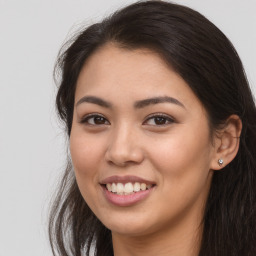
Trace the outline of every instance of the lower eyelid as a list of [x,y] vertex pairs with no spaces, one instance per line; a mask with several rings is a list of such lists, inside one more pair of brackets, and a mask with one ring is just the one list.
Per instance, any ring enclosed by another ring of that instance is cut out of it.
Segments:
[[[100,114],[94,113],[93,114],[89,114],[82,117],[79,121],[79,123],[85,123],[90,125],[94,125],[95,124],[91,124],[87,121],[93,118],[98,117],[104,118],[107,123],[110,124],[110,123],[107,119],[107,118]],[[97,125],[96,123],[95,125]]]
[[[175,121],[172,117],[160,114],[158,116],[157,114],[152,116],[147,117],[147,119],[142,123],[145,124],[150,120],[154,119],[155,118],[160,118],[167,119],[165,120],[169,123],[163,124],[162,123],[162,126],[170,124],[175,122]],[[157,125],[160,126],[161,126],[161,125]]]
[[[142,124],[146,126],[149,120],[153,120],[155,118],[161,118],[166,119],[166,123],[162,124],[149,124],[147,125],[156,126],[165,126],[171,124],[175,122],[174,118],[170,117],[171,116],[158,113],[160,114],[156,114],[149,116],[144,120]],[[93,126],[93,125],[98,126],[101,124],[91,124],[88,122],[91,118],[100,117],[105,119],[105,123],[101,125],[110,125],[110,123],[106,117],[100,114],[96,113],[92,113],[84,116],[79,119],[79,123],[83,124],[87,124]]]

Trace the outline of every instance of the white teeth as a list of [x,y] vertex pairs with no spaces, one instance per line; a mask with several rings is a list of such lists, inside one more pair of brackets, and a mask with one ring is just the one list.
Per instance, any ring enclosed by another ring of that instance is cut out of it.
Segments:
[[[117,187],[115,183],[112,183],[112,184],[111,188],[112,186],[111,191],[115,193],[116,191],[117,193]],[[110,185],[111,185],[111,184],[110,183]]]
[[111,184],[108,183],[106,186],[108,191],[111,191],[112,188]]
[[141,183],[140,186],[141,191],[142,190],[146,190],[146,184],[145,183]]
[[122,183],[110,183],[106,184],[106,186],[107,190],[113,192],[113,193],[117,193],[119,195],[128,195],[135,192],[139,192],[140,190],[145,191],[146,189],[150,189],[152,186],[152,184],[148,184],[136,182],[134,184],[130,182],[124,184]]
[[117,194],[122,194],[124,191],[124,185],[121,183],[117,183],[116,190]]
[[138,182],[137,181],[134,185],[133,191],[134,190],[136,192],[140,191],[140,183]]
[[133,187],[132,183],[128,182],[130,183],[126,183],[124,187],[124,191],[125,193],[129,193],[133,192]]

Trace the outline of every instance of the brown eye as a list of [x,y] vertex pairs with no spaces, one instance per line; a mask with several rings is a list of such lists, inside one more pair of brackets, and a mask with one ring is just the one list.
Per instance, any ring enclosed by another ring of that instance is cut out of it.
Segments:
[[171,117],[163,115],[156,115],[149,117],[143,124],[155,126],[162,126],[170,124],[174,122],[174,121]]
[[104,118],[100,116],[97,116],[93,118],[94,120],[94,124],[101,125],[101,124],[105,124],[106,122],[105,118]]
[[90,115],[86,117],[80,122],[83,123],[91,125],[108,125],[110,124],[108,120],[107,119],[100,115]]
[[154,120],[155,124],[158,125],[162,125],[167,123],[167,119],[163,117],[155,117]]

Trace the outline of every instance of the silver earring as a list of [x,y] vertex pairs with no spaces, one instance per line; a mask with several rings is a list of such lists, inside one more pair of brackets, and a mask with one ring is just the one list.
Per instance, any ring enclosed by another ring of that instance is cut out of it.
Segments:
[[224,162],[222,158],[220,158],[219,160],[218,158],[218,163],[220,167],[222,166]]

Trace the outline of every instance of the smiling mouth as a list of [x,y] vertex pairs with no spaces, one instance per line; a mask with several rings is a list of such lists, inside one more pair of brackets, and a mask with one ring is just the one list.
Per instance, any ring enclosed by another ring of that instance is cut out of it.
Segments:
[[135,176],[131,176],[111,176],[101,181],[100,184],[103,189],[103,194],[109,203],[119,207],[129,207],[137,204],[145,200],[153,193],[157,184],[153,181],[147,180],[143,178]]
[[104,185],[108,191],[118,195],[129,195],[137,193],[141,191],[143,191],[151,189],[154,185],[155,184],[149,184],[137,182],[132,183],[132,182],[123,183],[117,182],[119,183],[110,183],[104,184]]

